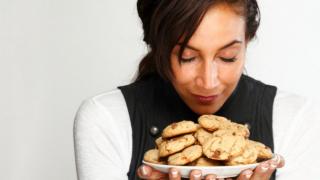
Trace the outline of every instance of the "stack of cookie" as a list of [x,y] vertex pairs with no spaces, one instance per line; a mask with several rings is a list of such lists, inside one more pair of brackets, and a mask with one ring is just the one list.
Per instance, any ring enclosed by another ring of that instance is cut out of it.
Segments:
[[160,164],[179,165],[206,166],[237,165],[254,163],[260,160],[268,159],[272,157],[272,152],[268,147],[261,143],[247,139],[250,134],[248,127],[244,125],[235,123],[221,116],[209,115],[202,115],[198,120],[198,124],[186,120],[171,124],[164,129],[161,136],[156,141],[156,145],[157,147],[146,152],[143,159],[148,162]]

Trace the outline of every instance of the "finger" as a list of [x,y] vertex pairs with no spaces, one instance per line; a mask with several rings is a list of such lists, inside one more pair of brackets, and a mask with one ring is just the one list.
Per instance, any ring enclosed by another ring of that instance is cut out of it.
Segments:
[[138,174],[139,178],[144,179],[158,179],[165,178],[167,175],[151,168],[151,167],[145,165],[141,165],[138,169],[137,172],[137,176]]
[[237,180],[249,180],[251,177],[253,173],[254,172],[250,169],[246,169],[248,170],[245,170],[242,172],[241,173],[238,177]]
[[201,180],[201,178],[202,174],[200,170],[192,170],[190,174],[189,173],[190,180]]
[[265,162],[264,162],[257,166],[251,178],[251,180],[269,180],[270,177],[276,168],[272,165],[271,167],[271,163],[267,161]]
[[285,161],[283,157],[281,155],[275,154],[275,155],[272,159],[267,161],[272,167],[272,168],[276,169],[277,168],[281,168],[285,165]]
[[181,178],[181,176],[178,170],[179,169],[174,168],[170,168],[169,171],[169,180],[180,180]]
[[210,174],[206,176],[205,179],[206,180],[216,180],[216,175],[212,174]]
[[256,168],[252,177],[253,180],[258,179],[256,180],[266,179],[266,180],[270,179],[270,178],[272,174],[275,170],[276,168],[280,168],[284,166],[285,164],[284,158],[281,156],[277,154],[276,153],[275,157],[270,160],[266,161],[262,163]]
[[266,178],[268,176],[266,175],[270,170],[270,166],[268,162],[263,162],[259,164],[255,169],[253,174],[251,178],[251,180],[261,180]]
[[285,164],[285,160],[283,156],[276,154],[276,157],[277,155],[279,159],[279,163],[277,168],[282,168]]

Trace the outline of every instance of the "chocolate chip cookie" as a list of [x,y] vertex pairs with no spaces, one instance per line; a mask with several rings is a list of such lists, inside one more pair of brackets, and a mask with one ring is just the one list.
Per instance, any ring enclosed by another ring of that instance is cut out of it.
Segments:
[[159,146],[159,153],[160,157],[165,157],[169,155],[173,154],[182,150],[185,148],[194,144],[196,140],[194,136],[191,134],[188,134],[184,135],[167,140],[164,140]]
[[180,135],[185,134],[191,133],[195,132],[198,128],[199,126],[195,123],[192,121],[188,121],[184,120],[179,122],[173,123],[171,124],[164,129],[162,133],[162,138],[169,138]]
[[193,145],[183,150],[182,152],[178,153],[175,154],[168,157],[168,164],[171,165],[184,165],[189,163],[193,161],[202,156],[202,147],[199,145]]

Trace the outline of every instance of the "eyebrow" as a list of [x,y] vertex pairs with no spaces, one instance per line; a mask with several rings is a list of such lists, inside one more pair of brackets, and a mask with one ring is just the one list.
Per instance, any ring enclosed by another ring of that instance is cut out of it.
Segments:
[[[235,44],[240,43],[241,45],[242,41],[238,40],[234,40],[229,43],[218,49],[219,50],[225,49]],[[186,49],[187,48],[197,51],[201,51],[200,50],[192,46],[188,45],[186,45]],[[182,43],[178,43],[178,45],[182,46]]]

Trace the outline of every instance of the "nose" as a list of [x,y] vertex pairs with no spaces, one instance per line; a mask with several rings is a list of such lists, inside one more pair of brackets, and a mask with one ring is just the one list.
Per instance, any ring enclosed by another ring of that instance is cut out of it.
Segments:
[[218,78],[218,66],[216,62],[217,61],[212,61],[207,61],[203,63],[201,68],[200,69],[199,75],[197,79],[197,84],[204,89],[210,90],[216,87],[220,84],[220,82]]

